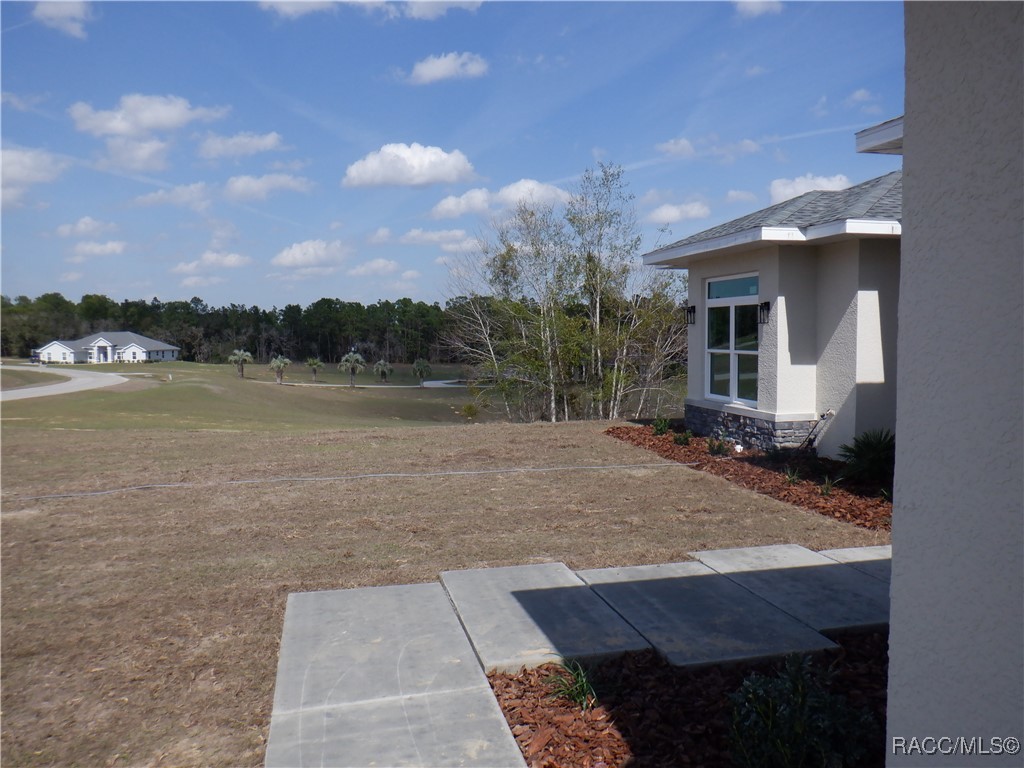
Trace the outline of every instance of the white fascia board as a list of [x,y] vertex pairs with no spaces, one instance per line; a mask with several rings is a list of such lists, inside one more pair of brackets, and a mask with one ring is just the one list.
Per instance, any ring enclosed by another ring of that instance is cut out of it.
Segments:
[[901,223],[894,220],[879,220],[847,219],[814,226],[807,229],[806,234],[807,241],[812,241],[846,235],[862,235],[880,237],[901,237]]
[[861,153],[897,154],[903,155],[903,125],[904,117],[900,116],[856,133],[856,152]]
[[751,229],[700,242],[648,254],[644,256],[644,264],[650,266],[681,266],[680,261],[697,256],[710,256],[717,252],[736,249],[763,242],[798,242],[804,240],[804,235],[798,228],[786,227],[756,227]]
[[115,347],[117,346],[107,340],[103,337],[100,337],[91,344],[87,346],[90,348],[94,348],[102,344],[102,345],[110,347]]

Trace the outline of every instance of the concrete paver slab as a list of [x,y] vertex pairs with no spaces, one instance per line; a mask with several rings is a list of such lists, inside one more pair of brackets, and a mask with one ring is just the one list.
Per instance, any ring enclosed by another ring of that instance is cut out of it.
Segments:
[[848,565],[881,580],[887,583],[891,582],[891,545],[824,550],[818,554]]
[[281,646],[271,727],[266,756],[266,766],[323,766],[416,765],[523,766],[523,759],[442,586],[436,583],[294,594],[289,597]]
[[797,652],[811,652],[836,646],[832,641],[698,561],[662,565],[628,567],[579,571],[578,575],[640,632],[672,664],[682,666],[753,660]]
[[534,667],[563,658],[592,659],[649,647],[644,639],[561,562],[533,565],[443,572],[441,578],[485,670],[516,671],[522,667]]
[[765,547],[705,551],[690,553],[703,563],[818,631],[824,632],[866,628],[885,625],[889,619],[888,584],[851,567],[797,545],[774,545]]

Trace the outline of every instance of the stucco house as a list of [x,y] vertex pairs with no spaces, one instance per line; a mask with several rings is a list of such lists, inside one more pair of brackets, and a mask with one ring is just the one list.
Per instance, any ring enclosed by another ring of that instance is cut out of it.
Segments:
[[55,340],[33,351],[33,356],[38,358],[40,362],[47,363],[72,364],[77,363],[148,362],[177,360],[181,348],[131,332],[101,332],[74,341]]
[[686,423],[697,434],[707,434],[719,428],[735,441],[761,448],[798,446],[807,439],[823,455],[834,456],[839,447],[867,429],[895,427],[896,322],[900,273],[902,171],[896,171],[840,191],[813,191],[693,235],[644,255],[645,263],[659,267],[688,269],[690,290],[690,349]]

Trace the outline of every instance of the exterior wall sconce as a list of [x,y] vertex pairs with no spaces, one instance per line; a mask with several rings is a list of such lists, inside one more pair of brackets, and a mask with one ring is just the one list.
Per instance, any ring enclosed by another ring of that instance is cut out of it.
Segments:
[[769,301],[763,301],[758,306],[758,323],[762,325],[767,324],[769,321],[770,311],[771,305]]
[[686,321],[688,325],[692,325],[696,323],[696,306],[691,305],[686,308]]

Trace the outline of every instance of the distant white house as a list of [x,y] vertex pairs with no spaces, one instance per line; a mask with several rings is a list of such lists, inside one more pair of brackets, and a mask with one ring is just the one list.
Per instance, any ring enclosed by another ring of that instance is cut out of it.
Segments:
[[690,290],[688,391],[685,405],[687,426],[700,435],[718,430],[747,445],[762,448],[798,446],[808,439],[822,455],[835,456],[840,446],[868,429],[894,428],[896,412],[896,348],[902,204],[902,171],[896,171],[841,191],[814,191],[720,225],[644,255],[648,265],[688,269]]
[[149,362],[177,360],[181,348],[134,333],[121,331],[97,333],[75,341],[55,340],[32,352],[34,356],[44,363],[72,364],[77,363]]

